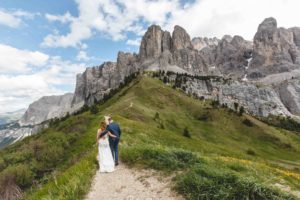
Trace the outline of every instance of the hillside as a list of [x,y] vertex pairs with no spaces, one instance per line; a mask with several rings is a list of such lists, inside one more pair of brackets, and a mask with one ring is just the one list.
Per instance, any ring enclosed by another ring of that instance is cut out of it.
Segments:
[[[123,131],[122,140],[120,146],[121,160],[129,166],[137,168],[151,168],[162,171],[168,174],[178,174],[174,179],[174,189],[188,199],[198,199],[200,194],[205,199],[274,199],[297,199],[289,194],[299,194],[300,188],[300,138],[299,133],[273,127],[245,114],[241,116],[234,111],[213,105],[211,101],[198,100],[188,96],[181,91],[165,85],[160,81],[145,75],[141,75],[105,102],[93,107],[92,112],[88,110],[73,116],[67,117],[59,121],[52,121],[50,127],[38,134],[27,138],[8,147],[0,152],[0,195],[20,196],[22,189],[25,199],[82,199],[89,189],[94,174],[97,168],[96,156],[95,135],[99,123],[105,114],[111,114],[115,120],[121,125]],[[282,188],[281,193],[278,186]]]

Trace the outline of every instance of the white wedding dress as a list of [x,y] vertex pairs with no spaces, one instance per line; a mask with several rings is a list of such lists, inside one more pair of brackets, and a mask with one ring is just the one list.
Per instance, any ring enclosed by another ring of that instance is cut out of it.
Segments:
[[98,147],[99,157],[100,172],[113,172],[114,170],[115,165],[111,150],[109,144],[108,135],[105,135],[104,138],[99,139],[99,143]]

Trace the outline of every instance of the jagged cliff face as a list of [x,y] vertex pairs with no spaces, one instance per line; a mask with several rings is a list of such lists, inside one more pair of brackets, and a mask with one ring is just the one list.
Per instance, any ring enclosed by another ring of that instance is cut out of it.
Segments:
[[217,98],[221,102],[229,104],[236,101],[248,109],[250,113],[267,116],[269,114],[300,115],[299,83],[300,69],[300,28],[277,28],[276,20],[272,18],[267,18],[260,24],[252,42],[246,40],[239,36],[225,36],[221,39],[197,38],[191,39],[188,33],[181,26],[175,26],[173,32],[164,31],[157,25],[150,26],[143,37],[138,54],[118,52],[117,62],[107,62],[98,67],[87,68],[84,73],[77,75],[76,87],[74,96],[69,96],[64,108],[59,106],[59,101],[40,101],[38,106],[30,106],[20,123],[27,124],[35,124],[55,116],[59,116],[67,112],[76,110],[84,105],[91,105],[100,100],[112,89],[116,88],[124,81],[125,77],[137,71],[162,70],[204,76],[208,75],[221,76],[231,79],[235,82],[229,85],[215,84],[213,91],[207,90],[208,86],[201,82],[197,81],[192,84],[191,80],[187,88],[201,96],[206,96],[210,98]]
[[139,70],[138,65],[138,56],[134,54],[119,52],[117,62],[106,62],[99,66],[90,68],[87,68],[85,72],[77,75],[76,87],[72,103],[72,107],[79,107],[85,105],[89,105],[89,106],[102,99],[105,94],[109,93],[110,90],[118,87],[124,80],[128,76]]
[[282,102],[285,106],[291,113],[295,115],[300,116],[300,80],[299,78],[297,79],[293,79],[287,80],[283,82],[277,86],[277,90],[279,94],[279,96]]
[[96,101],[101,99],[105,93],[109,92],[110,89],[115,87],[118,83],[118,81],[114,78],[112,77],[115,77],[117,72],[116,69],[116,63],[112,62],[106,62],[100,66],[91,68],[87,68],[85,72],[83,74],[79,74],[77,75],[76,84],[75,94],[73,98],[72,104],[78,104],[82,105],[87,104],[87,105],[92,104]]
[[214,38],[210,38],[204,37],[205,38],[199,37],[195,37],[197,38],[193,38],[191,42],[194,49],[198,50],[199,51],[206,47],[208,47],[212,48],[218,45],[219,41],[219,39],[215,37]]
[[186,83],[183,85],[187,93],[195,95],[198,97],[204,97],[205,99],[209,99],[218,100],[222,104],[226,105],[234,110],[234,103],[238,103],[239,106],[243,106],[247,112],[253,115],[258,116],[262,116],[266,117],[271,114],[274,115],[290,115],[289,111],[281,100],[276,91],[272,87],[268,86],[263,87],[259,87],[254,84],[249,83],[245,82],[223,80],[217,79],[200,80],[193,78],[188,78]]
[[29,105],[28,109],[27,110],[23,116],[19,121],[20,126],[34,125],[39,124],[45,121],[56,117],[60,117],[64,116],[67,112],[71,112],[71,103],[73,98],[73,94],[69,93],[67,93],[67,94],[59,96],[45,96]]
[[300,29],[298,28],[292,28],[288,29],[282,28],[278,28],[276,20],[273,18],[266,18],[259,26],[257,32],[254,37],[254,42],[253,59],[250,68],[251,69],[249,75],[250,78],[256,79],[267,76],[271,74],[275,74],[285,72],[291,72],[294,70],[299,70],[300,68]]
[[[186,87],[194,93],[210,98],[217,99],[221,102],[231,105],[236,102],[245,107],[251,114],[267,116],[268,114],[299,115],[300,111],[299,106],[300,102],[299,95],[299,80],[300,70],[296,73],[299,68],[299,51],[300,37],[299,28],[293,28],[289,29],[277,28],[276,20],[272,18],[268,18],[261,23],[255,36],[253,42],[248,41],[239,36],[224,36],[221,40],[204,38],[195,38],[192,40],[187,32],[181,26],[175,26],[172,34],[167,31],[163,31],[159,26],[155,25],[150,26],[142,39],[138,55],[119,53],[117,63],[113,64],[106,63],[99,67],[92,68],[88,68],[86,72],[78,76],[78,80],[73,102],[91,105],[94,101],[102,98],[104,94],[112,88],[116,88],[124,79],[128,75],[139,70],[162,70],[204,76],[208,75],[221,76],[235,80],[232,84],[228,85],[216,84],[209,87],[202,82],[197,81],[193,83],[190,81]],[[208,90],[206,89],[214,86],[214,90]]]

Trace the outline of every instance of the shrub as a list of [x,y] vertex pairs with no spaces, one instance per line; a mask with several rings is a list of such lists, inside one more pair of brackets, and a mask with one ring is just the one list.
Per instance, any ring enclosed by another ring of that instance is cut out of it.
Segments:
[[228,166],[229,168],[235,171],[239,172],[246,171],[247,170],[244,164],[239,163],[237,162],[233,162],[235,163],[230,163]]
[[14,170],[13,170],[16,175],[16,183],[22,188],[23,188],[27,187],[31,185],[33,180],[34,180],[34,174],[30,168],[29,165],[23,164],[16,166]]
[[256,154],[254,150],[250,149],[249,149],[245,152],[249,155],[255,156]]
[[261,120],[267,123],[267,124],[281,128],[292,131],[296,131],[296,132],[300,133],[300,123],[294,119],[290,117],[274,116],[270,116],[267,118],[261,118]]
[[166,83],[164,84],[168,83],[168,79],[165,75],[163,78],[163,83]]
[[261,184],[259,184],[254,180],[241,177],[223,169],[210,168],[212,166],[204,166],[198,165],[190,171],[184,174],[179,175],[176,179],[177,183],[175,189],[180,193],[187,199],[195,200],[204,199],[216,200],[223,199],[246,199],[250,200],[263,199],[294,199],[293,197]]
[[238,111],[239,104],[236,102],[234,102],[234,107],[235,111]]
[[159,127],[161,129],[165,129],[164,123],[161,121],[160,120],[158,128]]
[[19,150],[14,152],[10,152],[10,153],[3,156],[3,159],[6,164],[9,165],[17,163],[20,163],[26,161],[30,159],[32,155],[30,150],[28,149],[19,149]]
[[95,103],[92,107],[91,105],[90,112],[93,114],[97,114],[99,111],[99,109],[97,105]]
[[62,158],[64,152],[64,148],[59,146],[49,145],[47,144],[37,152],[35,158],[37,161],[37,167],[39,171],[48,171],[53,169],[56,165]]
[[155,146],[137,146],[139,147],[134,147],[126,149],[126,151],[121,151],[122,155],[123,161],[128,164],[133,165],[142,164],[154,169],[168,171],[185,168],[192,166],[194,164],[202,162],[195,154],[191,152],[178,149],[171,150],[169,149],[165,149]]
[[239,115],[242,116],[245,111],[244,107],[242,105],[239,110]]
[[209,111],[205,111],[207,112],[199,113],[198,116],[196,116],[197,119],[201,121],[207,121],[211,120],[211,113],[210,115]]
[[251,127],[254,125],[249,119],[245,119],[241,122],[245,125]]
[[225,103],[223,103],[222,106],[222,108],[228,108],[228,105]]
[[218,108],[220,104],[221,103],[217,100],[213,100],[211,103],[212,107],[214,108]]
[[180,165],[187,166],[188,166],[192,164],[198,163],[200,162],[199,158],[197,158],[196,154],[195,154],[191,152],[179,149],[178,149],[171,151],[171,153],[176,159],[177,160],[182,164]]
[[154,120],[156,120],[160,119],[159,113],[157,112],[156,111],[154,118]]
[[187,127],[185,127],[183,131],[183,136],[189,138],[191,138],[191,135]]

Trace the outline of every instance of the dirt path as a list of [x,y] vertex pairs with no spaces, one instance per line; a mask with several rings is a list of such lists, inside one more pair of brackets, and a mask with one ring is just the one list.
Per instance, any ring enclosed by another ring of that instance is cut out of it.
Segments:
[[170,178],[166,178],[162,179],[155,175],[153,171],[145,171],[147,170],[139,171],[131,169],[122,164],[117,167],[115,171],[111,173],[97,173],[93,181],[93,185],[89,193],[86,198],[86,200],[138,200],[181,200],[184,199],[177,194],[170,190]]

